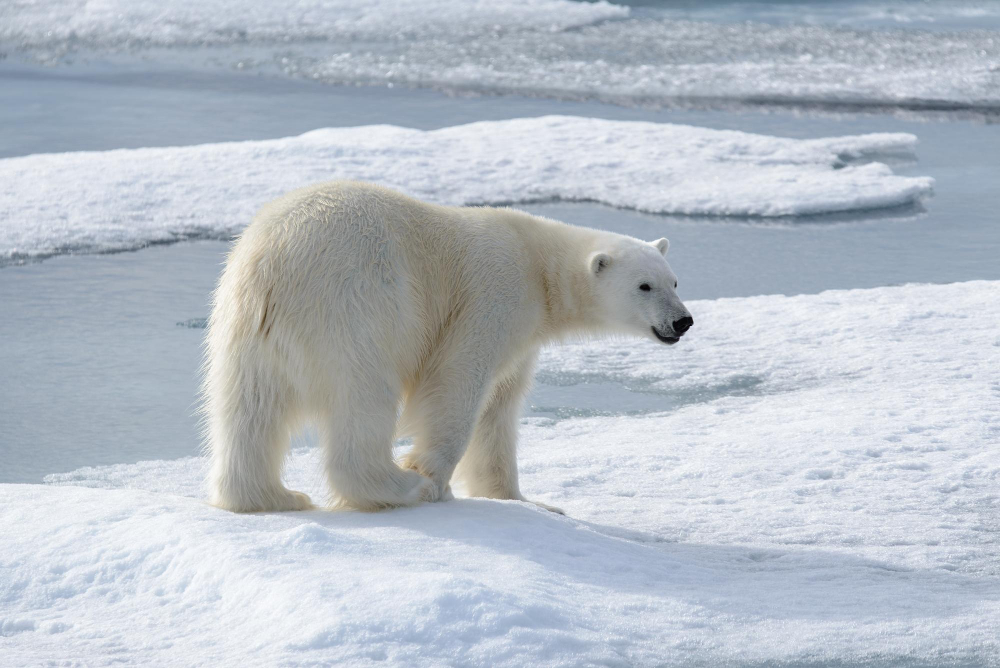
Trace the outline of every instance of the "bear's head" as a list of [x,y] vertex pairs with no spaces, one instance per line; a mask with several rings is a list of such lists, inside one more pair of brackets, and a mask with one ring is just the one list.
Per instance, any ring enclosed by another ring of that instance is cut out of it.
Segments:
[[693,324],[693,318],[677,295],[678,282],[665,257],[670,244],[665,238],[649,243],[623,236],[608,248],[592,252],[588,258],[589,272],[599,312],[605,321],[604,325],[613,331],[654,339],[670,345],[677,343]]

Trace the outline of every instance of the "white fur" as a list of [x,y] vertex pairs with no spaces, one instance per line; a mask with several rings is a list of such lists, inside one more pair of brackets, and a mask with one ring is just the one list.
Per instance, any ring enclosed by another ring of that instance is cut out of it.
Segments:
[[[212,465],[209,484],[213,504],[235,511],[297,510],[311,507],[307,496],[284,488],[281,478],[290,433],[307,420],[319,425],[329,482],[340,503],[360,509],[376,509],[451,498],[449,482],[456,470],[472,495],[500,499],[520,499],[516,460],[516,425],[540,346],[573,334],[628,333],[657,340],[650,327],[669,333],[673,321],[689,315],[674,291],[676,278],[665,261],[666,239],[648,243],[620,235],[567,225],[510,209],[445,207],[424,203],[382,187],[354,182],[332,182],[297,190],[265,206],[232,249],[217,289],[208,329],[204,406]],[[401,468],[392,457],[394,436],[413,434],[415,445]]]

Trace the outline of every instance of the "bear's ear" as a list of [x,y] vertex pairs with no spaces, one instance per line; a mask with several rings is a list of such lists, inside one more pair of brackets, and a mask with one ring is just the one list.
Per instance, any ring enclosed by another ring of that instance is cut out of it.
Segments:
[[660,251],[663,256],[666,256],[670,244],[667,238],[661,238],[651,243]]
[[590,255],[589,260],[589,266],[592,274],[598,274],[608,266],[610,266],[611,258],[607,253],[601,252],[595,252]]

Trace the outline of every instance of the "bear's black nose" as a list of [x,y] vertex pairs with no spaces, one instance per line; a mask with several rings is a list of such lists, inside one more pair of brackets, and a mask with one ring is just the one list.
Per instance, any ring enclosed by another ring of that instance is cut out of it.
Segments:
[[677,320],[672,323],[672,327],[676,334],[681,335],[685,333],[693,324],[693,318],[689,316]]

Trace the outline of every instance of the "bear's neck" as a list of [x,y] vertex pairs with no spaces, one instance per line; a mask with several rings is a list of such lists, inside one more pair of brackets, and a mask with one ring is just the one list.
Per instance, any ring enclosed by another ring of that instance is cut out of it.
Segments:
[[543,313],[538,334],[543,343],[577,334],[590,333],[603,318],[596,310],[596,302],[589,279],[587,258],[599,242],[600,232],[545,219],[535,218],[530,223],[537,228],[527,236],[531,243],[530,249],[538,283],[537,287],[543,298]]

